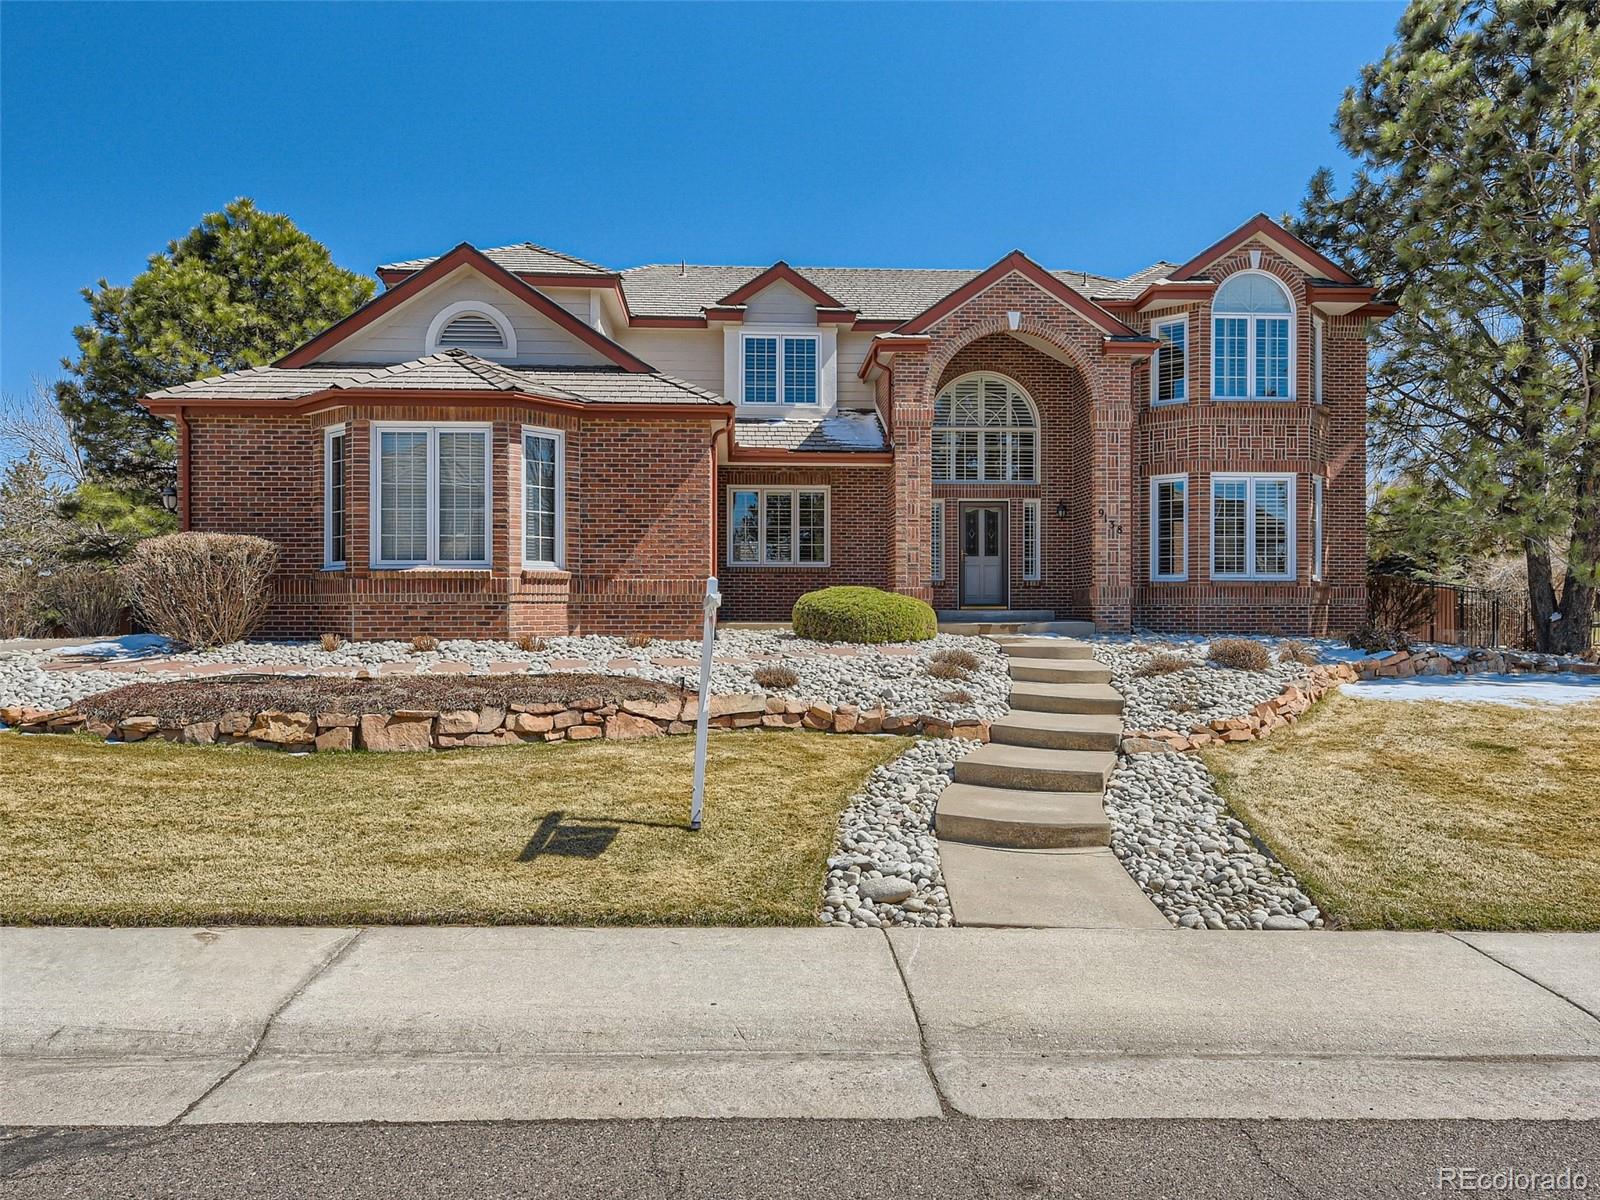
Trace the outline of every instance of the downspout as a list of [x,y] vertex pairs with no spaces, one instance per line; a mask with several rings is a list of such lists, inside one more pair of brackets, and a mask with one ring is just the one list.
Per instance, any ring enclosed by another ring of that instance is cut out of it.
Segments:
[[191,449],[191,427],[183,407],[178,407],[174,413],[179,433],[178,458],[178,513],[181,530],[187,531],[191,529],[190,471]]
[[717,576],[717,549],[721,490],[717,457],[717,445],[720,438],[728,436],[731,461],[733,415],[730,413],[724,426],[714,431],[711,439],[712,471],[712,501],[709,516],[710,528],[708,576]]

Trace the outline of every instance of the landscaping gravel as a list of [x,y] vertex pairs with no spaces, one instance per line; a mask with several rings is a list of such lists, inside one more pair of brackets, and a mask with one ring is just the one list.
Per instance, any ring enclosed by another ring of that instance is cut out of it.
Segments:
[[[1002,652],[987,639],[942,634],[929,641],[887,648],[835,646],[772,631],[722,630],[715,639],[717,656],[761,661],[714,663],[711,689],[722,694],[767,692],[834,707],[848,703],[866,709],[881,705],[891,715],[926,715],[951,721],[992,719],[1006,711],[1010,685]],[[699,641],[653,641],[639,648],[621,638],[593,635],[548,638],[542,650],[524,652],[513,642],[486,640],[447,640],[435,651],[416,653],[407,642],[355,642],[327,652],[316,642],[242,642],[208,651],[165,656],[169,662],[197,667],[225,664],[243,667],[281,665],[356,671],[400,662],[429,668],[443,662],[465,663],[471,673],[487,673],[491,663],[510,663],[541,673],[568,671],[630,675],[695,688],[698,684]],[[59,650],[0,651],[0,703],[51,709],[66,707],[84,696],[151,678],[97,669],[44,672],[39,664],[64,653]],[[979,662],[967,679],[937,679],[928,674],[930,657],[941,650],[969,650]],[[781,662],[799,675],[794,687],[763,689],[753,676],[764,662]],[[653,659],[694,660],[695,664],[659,665]],[[181,671],[164,671],[153,678],[180,678]],[[610,666],[618,658],[634,664],[621,669]],[[946,698],[964,692],[967,699]]]
[[979,744],[959,739],[924,739],[891,762],[877,768],[842,813],[834,852],[829,859],[819,920],[824,925],[863,927],[902,926],[947,927],[952,923],[951,909],[940,866],[938,842],[932,828],[935,803],[950,780],[953,764]]
[[1198,758],[1177,752],[1120,756],[1105,794],[1105,805],[1112,822],[1112,848],[1130,874],[1168,918],[1184,929],[1303,929],[1324,927],[1324,918],[1283,864],[1261,851],[1244,825],[1227,814],[1207,769]]
[[[1208,725],[1211,721],[1245,716],[1257,705],[1278,695],[1288,685],[1305,681],[1309,669],[1295,661],[1277,662],[1263,672],[1235,670],[1207,662],[1207,641],[1097,638],[1092,641],[1094,658],[1112,669],[1112,685],[1125,695],[1124,724],[1127,731],[1168,729],[1183,732]],[[1190,661],[1193,666],[1164,674],[1140,675],[1137,670],[1157,655],[1170,655]]]

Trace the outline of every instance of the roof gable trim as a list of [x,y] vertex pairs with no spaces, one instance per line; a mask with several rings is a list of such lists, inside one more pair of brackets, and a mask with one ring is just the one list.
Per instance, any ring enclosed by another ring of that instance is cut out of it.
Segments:
[[1339,283],[1352,284],[1359,283],[1353,276],[1262,213],[1258,214],[1248,221],[1174,270],[1168,278],[1179,281],[1191,279],[1224,255],[1253,238],[1259,237],[1286,255],[1319,272],[1326,278]]
[[642,373],[654,372],[651,366],[573,315],[513,273],[498,265],[465,241],[446,254],[402,280],[354,312],[273,364],[280,367],[302,367],[318,360],[318,356],[463,266],[472,268],[626,371]]
[[1019,250],[1015,250],[898,328],[904,333],[921,333],[1013,272],[1019,274],[1084,318],[1103,333],[1117,337],[1138,336],[1134,330],[1058,279]]

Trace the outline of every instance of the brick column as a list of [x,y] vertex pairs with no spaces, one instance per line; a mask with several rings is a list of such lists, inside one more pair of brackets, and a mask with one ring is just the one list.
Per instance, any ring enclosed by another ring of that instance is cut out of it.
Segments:
[[925,354],[898,354],[888,381],[894,460],[891,494],[891,519],[887,526],[889,574],[888,588],[931,603],[933,594],[931,579],[931,430],[933,415],[932,403],[924,394]]
[[1133,501],[1132,444],[1132,371],[1129,366],[1113,361],[1102,371],[1092,410],[1094,449],[1092,516],[1093,575],[1090,613],[1099,631],[1122,632],[1131,630],[1134,533],[1138,510]]

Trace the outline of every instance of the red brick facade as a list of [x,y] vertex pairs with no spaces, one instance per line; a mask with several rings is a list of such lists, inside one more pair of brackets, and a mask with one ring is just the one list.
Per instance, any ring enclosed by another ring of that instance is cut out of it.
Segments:
[[[310,416],[190,416],[191,528],[267,536],[279,544],[282,557],[277,597],[261,633],[271,636],[311,636],[331,631],[347,638],[478,637],[599,631],[682,634],[699,624],[700,600],[712,561],[713,442],[720,420],[595,418],[506,406],[334,407]],[[490,569],[383,569],[370,566],[370,462],[372,421],[491,422]],[[522,570],[522,427],[554,428],[565,434],[566,570]],[[346,568],[323,570],[323,429],[340,423],[346,428]],[[591,513],[605,513],[603,523],[584,519]]]
[[[882,339],[882,362],[869,355],[866,369],[893,457],[804,456],[755,465],[730,452],[731,406],[708,404],[705,416],[548,407],[531,400],[384,399],[280,411],[196,405],[182,415],[181,508],[193,528],[263,534],[282,546],[282,575],[265,634],[370,638],[615,632],[689,635],[698,629],[705,576],[722,579],[725,620],[783,620],[801,593],[834,583],[885,586],[952,610],[961,604],[960,510],[964,501],[1001,501],[1007,512],[1007,606],[1093,620],[1102,630],[1257,630],[1313,635],[1350,628],[1365,614],[1365,315],[1356,304],[1327,303],[1327,290],[1355,284],[1319,283],[1281,240],[1251,236],[1182,278],[1169,292],[1092,306],[1016,255],[960,295]],[[491,425],[491,564],[487,570],[378,569],[369,564],[372,421],[483,422]],[[943,388],[976,371],[1003,375],[1029,395],[1039,418],[1037,478],[1029,483],[934,483],[932,473],[934,401]],[[1270,272],[1285,284],[1294,304],[1294,400],[1211,399],[1211,292],[1243,268]],[[1212,476],[1218,472],[1288,474],[1294,478],[1294,579],[1270,582],[1212,578],[1210,521]],[[731,491],[766,485],[828,488],[829,562],[824,566],[738,566],[727,561]],[[525,424],[557,430],[565,440],[565,555],[561,571],[522,569],[522,441]],[[1151,578],[1151,478],[1160,474],[1187,477],[1187,578],[1169,583]],[[325,570],[323,560],[323,430],[337,423],[346,427],[346,568]],[[1151,404],[1152,322],[1175,315],[1187,317],[1187,395],[1181,403]],[[1324,479],[1324,570],[1314,579],[1313,478]],[[1024,510],[1037,503],[1038,578],[1024,577]],[[1324,302],[1322,402],[1315,400],[1313,312]],[[943,545],[933,545],[934,505],[945,505]]]

